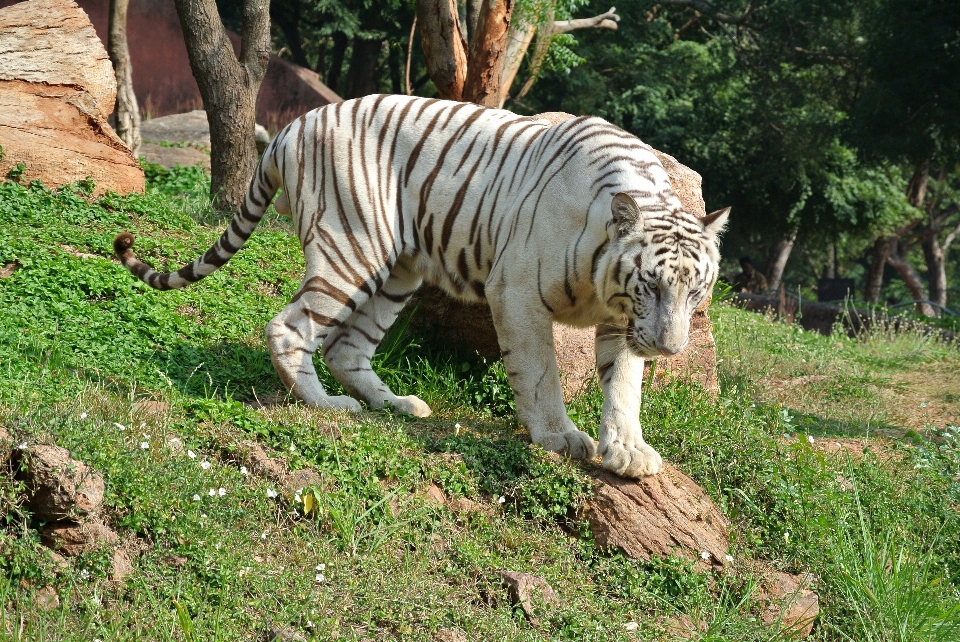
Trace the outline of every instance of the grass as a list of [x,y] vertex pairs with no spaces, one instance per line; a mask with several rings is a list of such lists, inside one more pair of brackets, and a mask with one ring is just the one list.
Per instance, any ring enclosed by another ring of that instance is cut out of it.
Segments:
[[[957,348],[918,333],[876,333],[856,339],[820,337],[720,304],[713,306],[723,391],[715,398],[680,382],[646,395],[641,417],[651,443],[706,490],[736,526],[733,571],[713,575],[679,558],[635,562],[614,551],[597,551],[577,513],[591,486],[578,465],[529,447],[515,420],[502,366],[443,351],[397,327],[374,363],[388,385],[420,395],[436,412],[428,421],[378,411],[351,416],[308,409],[289,400],[270,364],[262,329],[298,287],[303,261],[287,220],[272,212],[244,250],[216,274],[186,290],[159,293],[140,285],[110,257],[111,238],[122,229],[136,233],[138,254],[158,266],[179,266],[216,238],[225,221],[208,207],[206,178],[199,170],[149,168],[147,194],[90,200],[88,184],[52,192],[40,186],[0,182],[0,264],[18,268],[0,282],[0,422],[21,441],[58,443],[105,475],[106,516],[135,560],[135,572],[125,583],[110,582],[108,550],[77,557],[61,570],[38,542],[41,523],[24,507],[18,481],[0,475],[0,640],[251,640],[270,623],[293,627],[316,640],[429,640],[441,629],[460,629],[471,640],[666,640],[676,636],[671,621],[688,621],[704,640],[790,640],[790,635],[760,621],[762,608],[746,559],[759,557],[788,572],[813,572],[822,603],[814,640],[956,640],[960,553],[960,430],[951,415],[959,392],[950,378],[960,364]],[[543,576],[562,599],[533,624],[511,607],[497,574],[504,568]],[[250,440],[257,440],[293,469],[311,467],[321,480],[303,489],[286,489],[241,469]],[[585,429],[595,431],[602,399],[595,387],[573,402],[571,412]],[[430,485],[473,503],[474,510],[454,510],[427,500]],[[44,585],[57,589],[62,605],[45,611],[32,601]],[[920,394],[929,405],[904,411],[904,400]],[[928,372],[946,378],[943,386],[930,385]],[[318,363],[325,386],[339,388]]]

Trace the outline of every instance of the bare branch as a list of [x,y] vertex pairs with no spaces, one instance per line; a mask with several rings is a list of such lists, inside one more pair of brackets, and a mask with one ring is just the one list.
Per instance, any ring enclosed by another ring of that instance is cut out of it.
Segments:
[[621,19],[616,13],[616,7],[611,7],[607,12],[590,18],[576,19],[561,21],[554,21],[549,28],[548,36],[564,33],[574,30],[586,28],[602,28],[614,30],[618,29],[617,22]]
[[410,96],[413,93],[411,88],[410,79],[410,75],[414,38],[417,22],[417,18],[415,14],[412,24],[409,37],[407,56],[405,70],[405,87],[406,95]]

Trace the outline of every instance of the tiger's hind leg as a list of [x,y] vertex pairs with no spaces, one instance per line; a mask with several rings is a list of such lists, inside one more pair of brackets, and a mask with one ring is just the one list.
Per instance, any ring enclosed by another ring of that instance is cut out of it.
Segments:
[[417,290],[423,280],[411,270],[405,260],[401,258],[382,287],[344,323],[336,327],[327,338],[323,346],[323,354],[325,362],[339,382],[353,395],[362,399],[371,407],[380,408],[387,404],[402,412],[420,417],[428,417],[432,412],[428,405],[415,396],[397,396],[384,384],[371,367],[371,359],[376,349],[411,295]]
[[368,302],[370,296],[360,289],[349,296],[319,275],[306,280],[291,302],[267,325],[266,334],[272,360],[284,384],[293,395],[309,406],[340,409],[356,412],[362,409],[361,404],[351,396],[329,396],[319,381],[313,362],[313,356],[318,347],[358,308]]

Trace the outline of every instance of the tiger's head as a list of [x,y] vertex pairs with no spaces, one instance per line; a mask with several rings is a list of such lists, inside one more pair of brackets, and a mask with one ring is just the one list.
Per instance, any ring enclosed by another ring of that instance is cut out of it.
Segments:
[[631,195],[616,193],[612,202],[612,221],[609,227],[608,265],[598,284],[598,293],[609,308],[627,321],[626,343],[636,354],[647,358],[674,355],[688,344],[690,316],[709,294],[717,278],[719,261],[718,236],[724,229],[729,215],[730,207],[712,213],[701,219],[688,214],[645,214]]

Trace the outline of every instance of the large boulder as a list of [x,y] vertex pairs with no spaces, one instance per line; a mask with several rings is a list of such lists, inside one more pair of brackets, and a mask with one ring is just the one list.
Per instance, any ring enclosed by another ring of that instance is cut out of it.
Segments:
[[[194,110],[189,112],[174,114],[146,120],[141,124],[141,137],[144,142],[139,153],[149,162],[156,163],[168,168],[178,165],[185,166],[199,164],[209,170],[211,142],[208,119],[205,110]],[[258,152],[262,153],[271,140],[267,129],[256,123],[254,135]]]
[[[454,300],[437,288],[428,286],[422,289],[416,298],[417,312],[412,322],[414,326],[429,330],[439,341],[459,347],[488,359],[500,358],[499,346],[489,307],[484,304],[467,304]],[[716,355],[711,322],[706,312],[711,300],[708,296],[691,318],[689,346],[681,353],[669,359],[662,358],[653,362],[655,386],[674,377],[682,377],[699,383],[707,390],[714,391],[718,388],[716,372]],[[569,401],[588,385],[595,372],[594,342],[595,328],[575,328],[554,322],[553,329],[554,344],[565,400]],[[701,176],[669,155],[653,150],[669,175],[671,184],[686,212],[702,219],[706,213],[701,187]],[[534,117],[550,125],[556,125],[575,116],[561,112],[547,112]]]
[[22,162],[24,167],[19,180],[39,180],[51,188],[90,177],[96,185],[96,194],[110,189],[119,193],[143,192],[144,175],[137,161],[107,123],[107,118],[113,109],[116,93],[115,77],[107,53],[84,12],[71,0],[29,0],[0,10],[0,145],[4,149],[0,161],[0,177],[5,177]]

